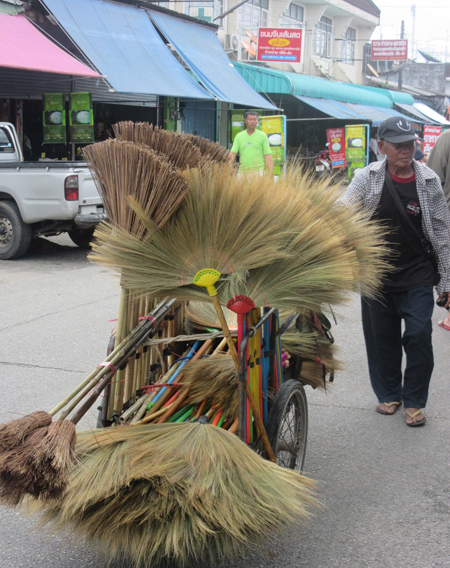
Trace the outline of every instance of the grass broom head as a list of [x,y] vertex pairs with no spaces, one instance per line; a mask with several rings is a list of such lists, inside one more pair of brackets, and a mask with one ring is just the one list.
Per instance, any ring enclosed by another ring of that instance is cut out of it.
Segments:
[[286,175],[280,178],[279,182],[294,188],[308,198],[322,213],[324,223],[338,226],[338,231],[343,238],[345,247],[355,252],[357,262],[354,267],[355,274],[354,281],[354,290],[369,298],[377,295],[381,278],[391,269],[389,252],[385,245],[386,229],[378,222],[367,220],[367,215],[356,207],[337,206],[337,202],[344,192],[346,187],[342,182],[336,182],[335,178],[322,177],[318,182],[313,173],[301,167],[287,168]]
[[199,147],[188,137],[184,137],[172,132],[156,127],[149,123],[141,122],[124,121],[113,125],[113,130],[115,135],[118,140],[131,142],[148,147],[159,154],[163,154],[166,160],[181,170],[197,167],[202,157],[202,153]]
[[30,433],[37,429],[48,426],[52,423],[52,419],[51,415],[44,411],[37,411],[30,414],[10,422],[0,425],[0,454],[13,448],[21,444]]
[[289,257],[249,270],[246,274],[231,278],[221,291],[222,298],[240,295],[249,296],[257,306],[268,306],[291,311],[321,311],[323,304],[337,304],[347,300],[348,292],[358,289],[367,294],[375,294],[388,267],[384,242],[384,230],[378,224],[369,222],[356,210],[337,206],[336,202],[341,192],[331,185],[331,181],[317,181],[300,169],[295,169],[284,178],[280,178],[278,182],[281,193],[295,192],[297,197],[286,216],[288,226],[298,225],[288,248],[295,253]]
[[121,427],[100,432],[92,431],[80,435],[77,447],[79,461],[72,474],[71,482],[63,498],[57,503],[46,505],[43,519],[61,529],[69,526],[82,537],[98,542],[111,559],[128,557],[137,565],[157,565],[166,559],[182,566],[189,562],[212,562],[231,558],[249,544],[259,542],[287,523],[308,515],[307,508],[314,503],[313,484],[309,479],[262,459],[235,436],[222,429],[197,423]]
[[21,444],[5,452],[0,455],[0,503],[11,507],[15,507],[19,505],[28,494],[37,499],[41,496],[43,490],[42,479],[33,464],[33,457],[34,453],[48,432],[48,427],[42,427],[32,431],[23,441]]
[[[274,193],[274,182],[268,178],[238,178],[228,166],[208,165],[188,172],[190,190],[186,199],[168,223],[160,231],[155,231],[155,225],[148,216],[143,214],[141,209],[135,209],[152,239],[140,239],[124,231],[109,232],[101,229],[96,232],[98,244],[94,245],[91,257],[94,261],[112,267],[121,272],[123,285],[130,290],[144,290],[151,295],[167,295],[185,286],[191,286],[197,273],[206,268],[216,270],[224,275],[269,263],[276,259],[288,256],[286,241],[291,239],[289,232],[294,228],[285,226],[284,211],[289,204]],[[204,292],[190,296],[191,288],[174,294],[181,299],[193,299],[204,298]]]
[[228,163],[229,151],[224,147],[208,139],[198,136],[191,134],[184,133],[180,135],[181,138],[187,140],[191,143],[198,147],[201,153],[202,157],[216,162],[223,163]]
[[85,147],[83,153],[93,176],[110,222],[114,228],[120,228],[141,238],[145,233],[145,228],[129,204],[128,198],[132,196],[148,217],[157,227],[161,227],[174,213],[185,197],[189,189],[188,182],[179,170],[170,164],[164,157],[145,146],[113,139],[108,140]]
[[[185,318],[188,329],[220,329],[220,323],[216,312],[211,302],[199,301],[190,301],[185,308]],[[237,329],[237,317],[235,313],[225,307],[224,306],[223,311],[229,329],[232,331]],[[204,300],[204,292],[202,295]]]
[[238,374],[232,356],[224,354],[191,362],[185,367],[183,384],[189,387],[189,402],[199,404],[206,400],[211,404],[215,404],[224,409],[226,418],[234,420],[238,415],[239,406],[238,389]]
[[36,429],[30,433],[20,445],[0,455],[0,502],[11,507],[19,505],[28,494],[36,499],[51,500],[58,499],[66,489],[73,463],[76,438],[75,427],[72,422],[65,420],[57,420],[48,426]]

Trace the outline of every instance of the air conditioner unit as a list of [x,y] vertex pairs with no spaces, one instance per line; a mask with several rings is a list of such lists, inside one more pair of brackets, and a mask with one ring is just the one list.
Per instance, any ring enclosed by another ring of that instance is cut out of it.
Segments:
[[225,49],[231,51],[238,51],[239,45],[239,40],[238,35],[234,34],[227,34],[225,38]]

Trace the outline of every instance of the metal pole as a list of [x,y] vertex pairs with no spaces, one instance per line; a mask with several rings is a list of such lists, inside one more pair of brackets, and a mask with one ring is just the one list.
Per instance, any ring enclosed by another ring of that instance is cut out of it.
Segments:
[[[398,90],[401,91],[402,89],[402,75],[403,69],[401,68],[398,73]],[[400,39],[404,39],[404,22],[402,19],[401,24],[401,35]]]

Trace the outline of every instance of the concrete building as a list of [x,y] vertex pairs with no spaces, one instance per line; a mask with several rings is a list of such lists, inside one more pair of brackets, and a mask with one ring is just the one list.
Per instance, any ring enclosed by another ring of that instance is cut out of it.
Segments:
[[[281,70],[324,77],[334,80],[356,84],[365,84],[365,72],[363,61],[364,46],[379,23],[380,9],[370,0],[324,0],[318,3],[311,0],[250,0],[241,4],[227,0],[213,0],[200,2],[160,2],[160,6],[179,11],[191,16],[219,24],[219,38],[232,60],[246,62],[255,61],[254,50],[258,27],[282,27],[302,30],[302,57],[300,63],[269,63],[270,67]],[[239,6],[222,19],[215,19],[222,13],[226,13],[234,4]]]

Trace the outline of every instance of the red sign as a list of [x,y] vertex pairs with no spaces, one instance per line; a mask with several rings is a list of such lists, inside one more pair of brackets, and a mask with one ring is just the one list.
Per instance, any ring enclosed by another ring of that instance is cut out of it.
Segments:
[[388,61],[392,60],[397,61],[408,59],[408,40],[402,39],[398,40],[373,40],[371,43],[371,61]]
[[441,133],[443,127],[429,126],[424,126],[423,145],[423,154],[429,154],[434,146],[438,137]]
[[345,145],[345,128],[337,128],[333,129],[326,129],[327,137],[329,154],[332,164],[332,168],[340,168],[346,166]]
[[259,28],[258,33],[258,44],[257,61],[277,61],[300,62],[301,58],[302,29],[296,29],[292,28],[288,29],[280,28]]

